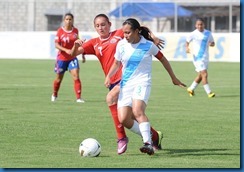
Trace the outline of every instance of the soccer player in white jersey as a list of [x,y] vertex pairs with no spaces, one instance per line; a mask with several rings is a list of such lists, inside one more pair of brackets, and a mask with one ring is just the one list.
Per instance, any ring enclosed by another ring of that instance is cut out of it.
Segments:
[[142,136],[144,145],[140,149],[141,153],[146,153],[150,155],[154,155],[154,151],[152,147],[152,142],[150,134],[150,125],[149,120],[145,113],[146,106],[150,95],[151,85],[152,56],[155,56],[162,64],[167,71],[171,78],[174,85],[185,87],[185,84],[181,83],[176,77],[168,61],[160,51],[157,46],[153,43],[148,30],[145,28],[140,26],[139,22],[135,19],[129,17],[123,24],[124,39],[117,44],[114,63],[111,68],[107,75],[104,83],[106,87],[110,87],[110,79],[116,72],[119,68],[121,64],[123,65],[122,72],[122,78],[120,84],[120,91],[119,95],[118,104],[119,119],[122,124],[127,123],[131,123],[133,126],[133,118],[137,120],[139,124],[139,132]]
[[207,94],[209,98],[215,97],[215,93],[212,92],[208,83],[208,72],[207,72],[209,61],[209,46],[213,47],[215,44],[212,34],[209,30],[206,30],[204,25],[204,21],[202,18],[198,18],[196,21],[195,25],[196,29],[192,32],[189,35],[186,40],[186,52],[190,54],[190,50],[189,45],[191,41],[193,44],[193,53],[192,51],[193,57],[193,63],[195,67],[196,72],[198,72],[198,74],[194,80],[191,85],[187,90],[189,94],[191,97],[195,95],[194,90],[196,89],[200,82],[202,82],[204,89]]

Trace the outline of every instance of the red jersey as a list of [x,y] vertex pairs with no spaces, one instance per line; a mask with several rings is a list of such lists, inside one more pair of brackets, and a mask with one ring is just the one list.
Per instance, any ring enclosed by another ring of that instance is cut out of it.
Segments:
[[[105,39],[102,39],[99,37],[91,39],[83,44],[82,46],[84,49],[84,54],[89,54],[96,55],[96,56],[100,62],[101,65],[104,72],[105,76],[107,75],[110,69],[113,64],[115,59],[114,56],[116,50],[117,42],[124,38],[124,34],[122,30],[120,29],[112,32],[111,32],[109,37]],[[116,74],[111,77],[111,83],[114,83],[120,80],[121,78],[121,71],[122,67],[120,67]]]
[[[79,36],[78,29],[74,27],[73,26],[72,30],[68,31],[66,30],[62,27],[60,27],[57,31],[57,33],[55,39],[55,43],[59,43],[62,47],[69,49],[72,49],[73,46],[76,39],[77,40],[78,38],[78,34]],[[71,60],[76,57],[74,57],[70,56],[70,55],[63,51],[59,51],[57,57],[58,60],[67,61]]]

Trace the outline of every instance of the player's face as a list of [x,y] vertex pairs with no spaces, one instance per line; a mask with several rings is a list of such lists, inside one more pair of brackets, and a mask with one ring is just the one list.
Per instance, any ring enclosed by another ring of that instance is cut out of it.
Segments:
[[198,29],[201,33],[204,29],[204,23],[202,21],[198,20],[197,22],[196,20],[196,26],[195,24],[196,29]]
[[66,17],[65,15],[64,22],[65,27],[70,28],[74,27],[73,26],[73,18],[71,16],[67,15]]
[[122,29],[123,29],[124,34],[124,38],[130,43],[137,43],[138,41],[139,35],[139,31],[138,29],[134,30],[132,30],[130,25],[129,24],[125,24],[127,25],[124,25]]
[[102,17],[97,17],[99,18],[96,18],[94,22],[94,26],[97,32],[100,36],[100,37],[104,39],[107,38],[108,38],[110,31],[111,24],[106,18]]

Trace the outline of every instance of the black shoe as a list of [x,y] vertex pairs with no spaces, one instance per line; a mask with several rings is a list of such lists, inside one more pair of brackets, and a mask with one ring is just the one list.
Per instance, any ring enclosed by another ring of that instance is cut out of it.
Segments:
[[147,143],[143,143],[145,144],[140,148],[140,151],[143,153],[147,153],[149,155],[153,155],[154,154],[154,150],[151,144]]

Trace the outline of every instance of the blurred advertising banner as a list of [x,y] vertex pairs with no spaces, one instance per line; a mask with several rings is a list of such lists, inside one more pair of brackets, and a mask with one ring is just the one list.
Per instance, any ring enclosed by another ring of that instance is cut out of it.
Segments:
[[[57,50],[55,47],[54,40],[56,32],[0,32],[0,58],[5,59],[56,59]],[[215,47],[209,47],[210,61],[233,62],[240,62],[240,33],[212,33],[215,41]],[[169,61],[192,61],[192,55],[185,52],[185,42],[186,38],[189,33],[155,33],[155,35],[164,40],[165,44],[164,48],[162,51],[165,55]],[[94,32],[80,32],[80,38],[88,40],[98,35]],[[89,56],[86,60],[94,60],[97,58],[94,56]]]

